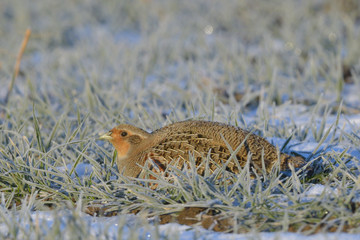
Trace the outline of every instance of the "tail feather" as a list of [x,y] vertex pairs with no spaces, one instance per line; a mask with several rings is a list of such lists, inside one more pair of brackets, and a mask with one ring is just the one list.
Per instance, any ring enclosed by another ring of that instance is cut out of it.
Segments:
[[305,165],[306,163],[305,159],[303,157],[299,156],[290,156],[286,154],[283,154],[281,157],[281,168],[282,170],[289,169],[289,164],[293,165],[295,168],[299,168]]

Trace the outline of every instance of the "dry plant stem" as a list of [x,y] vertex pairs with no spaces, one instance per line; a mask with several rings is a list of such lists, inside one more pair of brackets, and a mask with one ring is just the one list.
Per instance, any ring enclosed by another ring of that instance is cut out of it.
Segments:
[[10,95],[14,86],[15,81],[18,75],[20,69],[20,65],[22,57],[26,47],[31,34],[31,30],[28,28],[25,33],[25,36],[23,40],[21,45],[20,50],[17,57],[14,69],[14,73],[12,79],[8,88],[8,92],[7,93],[4,101],[5,105],[7,105]]

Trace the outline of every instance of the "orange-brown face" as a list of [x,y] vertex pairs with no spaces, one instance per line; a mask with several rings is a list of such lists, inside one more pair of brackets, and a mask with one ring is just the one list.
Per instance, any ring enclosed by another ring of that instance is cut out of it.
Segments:
[[116,150],[119,157],[123,157],[127,155],[129,151],[131,146],[131,142],[129,140],[133,134],[132,133],[132,132],[127,130],[121,129],[119,129],[115,127],[107,133],[100,137],[100,139],[104,140],[108,140],[111,144],[112,143]]
[[114,129],[110,130],[111,135],[112,139],[109,140],[113,145],[117,151],[117,153],[119,157],[126,156],[129,150],[130,150],[130,146],[131,146],[128,140],[131,135],[132,134],[128,131],[124,130],[120,130],[116,128],[112,128]]
[[117,151],[118,157],[122,158],[128,156],[131,151],[136,150],[138,146],[144,139],[148,137],[148,133],[140,129],[134,128],[133,126],[125,124],[120,124],[122,125],[119,125],[100,137],[101,140],[107,140],[111,143],[112,143],[115,148]]

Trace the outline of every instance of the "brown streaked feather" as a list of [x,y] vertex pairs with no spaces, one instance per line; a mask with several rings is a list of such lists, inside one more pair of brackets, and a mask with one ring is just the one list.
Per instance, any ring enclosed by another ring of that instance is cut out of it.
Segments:
[[[278,159],[279,155],[278,150],[265,139],[240,128],[216,122],[198,121],[184,121],[168,125],[153,132],[149,133],[130,125],[122,124],[115,129],[129,131],[133,140],[129,139],[131,146],[126,158],[118,159],[118,166],[120,171],[123,170],[125,175],[136,177],[140,173],[141,169],[138,165],[144,166],[146,159],[151,158],[163,172],[170,161],[179,161],[179,167],[189,160],[189,154],[193,154],[199,174],[203,174],[205,170],[205,165],[203,161],[209,155],[212,161],[209,162],[209,170],[214,171],[218,165],[220,166],[226,163],[235,149],[241,144],[243,144],[235,156],[237,162],[231,160],[226,167],[226,170],[236,173],[239,172],[238,166],[245,167],[249,153],[251,156],[251,164],[257,169],[262,169],[262,154],[263,154],[266,171],[269,172]],[[280,169],[287,169],[289,164],[293,164],[295,168],[300,167],[306,163],[302,157],[294,157],[284,153],[280,153]]]

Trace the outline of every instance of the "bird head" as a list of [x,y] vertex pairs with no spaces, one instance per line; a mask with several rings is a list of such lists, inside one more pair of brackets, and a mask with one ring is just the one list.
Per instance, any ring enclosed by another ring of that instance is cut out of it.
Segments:
[[122,124],[117,126],[99,138],[101,140],[106,140],[110,142],[114,147],[117,151],[118,157],[122,158],[126,157],[143,142],[143,140],[149,137],[150,135],[149,133],[139,128],[126,124]]

